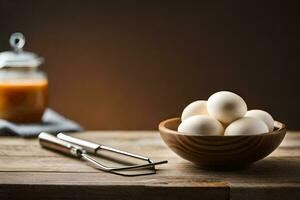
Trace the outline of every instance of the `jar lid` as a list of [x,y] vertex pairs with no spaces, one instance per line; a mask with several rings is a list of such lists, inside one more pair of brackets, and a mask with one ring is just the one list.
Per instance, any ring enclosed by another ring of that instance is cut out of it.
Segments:
[[40,57],[36,54],[31,52],[23,51],[23,47],[25,44],[25,38],[23,34],[18,32],[11,34],[9,41],[12,51],[8,51],[2,52],[0,54],[0,70],[1,68],[10,67],[33,67],[31,68],[37,67],[41,64],[43,63],[44,59]]

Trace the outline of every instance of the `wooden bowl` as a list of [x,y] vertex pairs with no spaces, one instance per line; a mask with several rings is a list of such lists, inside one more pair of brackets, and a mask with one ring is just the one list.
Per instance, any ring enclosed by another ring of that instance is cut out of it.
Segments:
[[230,136],[209,136],[191,135],[177,132],[177,128],[181,122],[180,118],[174,118],[163,121],[159,125],[160,134],[164,141],[169,147],[172,150],[181,157],[192,162],[201,168],[215,170],[229,170],[238,169],[246,167],[252,163],[265,157],[275,150],[281,143],[286,133],[286,129],[285,125],[279,122],[275,121],[275,126],[274,131],[267,133],[258,135]]

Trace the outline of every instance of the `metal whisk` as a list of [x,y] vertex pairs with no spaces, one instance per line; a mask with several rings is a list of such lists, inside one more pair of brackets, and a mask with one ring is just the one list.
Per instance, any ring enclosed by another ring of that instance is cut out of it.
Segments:
[[[166,163],[168,162],[166,160],[155,162],[149,158],[124,151],[107,146],[100,144],[98,144],[84,140],[73,137],[60,133],[56,137],[47,133],[43,132],[38,135],[41,146],[50,149],[69,155],[82,159],[88,162],[91,166],[95,168],[103,171],[125,176],[137,176],[144,175],[155,174],[156,172],[155,166]],[[100,150],[111,152],[125,156],[141,160],[148,162],[144,164],[138,164],[128,165],[120,167],[109,167],[103,164],[97,159],[89,154],[98,155]],[[146,172],[138,172],[142,169],[146,169],[151,170]],[[128,172],[131,171],[131,173]]]

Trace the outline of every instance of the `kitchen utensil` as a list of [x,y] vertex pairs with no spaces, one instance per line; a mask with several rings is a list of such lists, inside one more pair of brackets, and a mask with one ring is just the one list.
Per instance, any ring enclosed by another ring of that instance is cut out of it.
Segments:
[[[155,174],[156,172],[155,166],[166,163],[168,162],[166,160],[155,162],[150,159],[150,158],[135,154],[124,151],[100,144],[98,144],[84,140],[73,137],[60,133],[56,137],[47,133],[43,132],[38,135],[41,146],[50,149],[58,151],[63,153],[69,155],[82,159],[88,162],[91,166],[95,168],[103,171],[125,176],[135,176],[144,175]],[[145,164],[140,164],[128,165],[120,167],[110,167],[105,165],[91,155],[97,155],[100,151],[107,151],[133,158],[145,161]],[[150,171],[148,171],[138,172],[142,169],[146,169]]]

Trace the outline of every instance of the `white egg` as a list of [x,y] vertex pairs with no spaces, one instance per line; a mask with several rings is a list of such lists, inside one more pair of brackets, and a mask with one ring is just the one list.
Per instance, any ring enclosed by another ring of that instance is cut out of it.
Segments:
[[181,120],[183,121],[189,117],[191,116],[198,115],[206,115],[208,114],[206,106],[207,105],[207,101],[202,100],[198,100],[191,103],[187,106],[185,108],[182,113]]
[[221,122],[225,124],[228,124],[235,120],[244,116],[247,111],[247,106],[244,100],[238,95],[234,93],[227,91],[220,91],[210,96],[207,102],[207,108],[209,115],[213,117]]
[[269,131],[269,132],[273,131],[274,127],[274,120],[272,116],[268,113],[266,111],[260,110],[249,110],[245,115],[245,117],[251,117],[259,119],[265,122],[268,127]]
[[180,124],[178,128],[178,132],[189,134],[194,134],[206,136],[207,135],[216,135],[220,136],[223,135],[224,129],[221,123],[215,119],[209,116],[205,115],[195,115],[188,118]]
[[266,124],[261,120],[256,118],[248,117],[244,117],[232,122],[225,130],[224,136],[233,135],[253,135],[258,134],[267,133],[269,130]]

